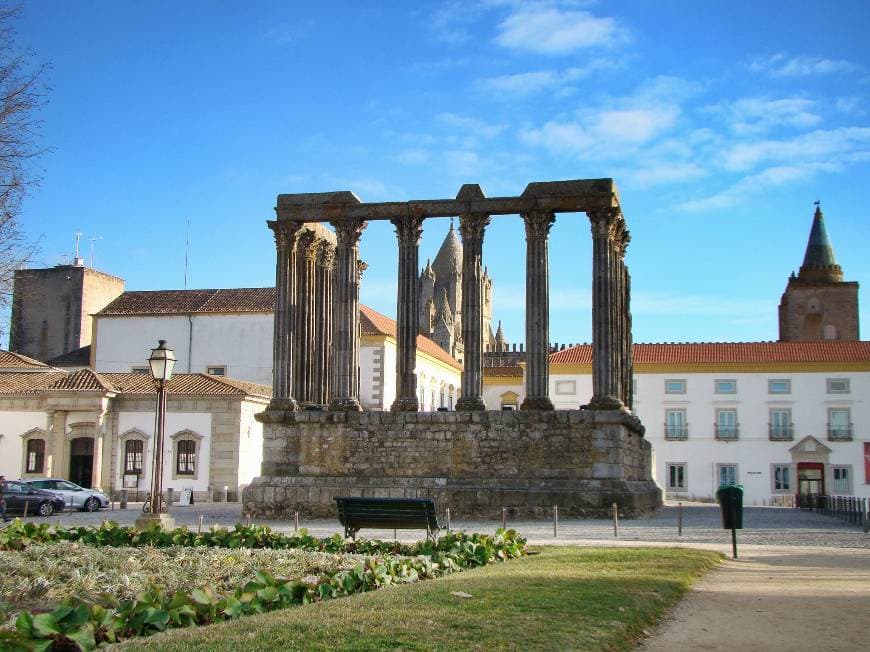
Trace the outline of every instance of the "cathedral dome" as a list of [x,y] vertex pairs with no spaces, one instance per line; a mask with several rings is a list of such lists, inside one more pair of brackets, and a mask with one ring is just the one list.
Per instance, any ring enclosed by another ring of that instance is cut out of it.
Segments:
[[461,270],[462,266],[462,258],[463,252],[462,245],[455,229],[451,221],[450,229],[443,242],[432,264],[432,268],[436,275],[436,280],[442,283],[448,280],[456,270]]

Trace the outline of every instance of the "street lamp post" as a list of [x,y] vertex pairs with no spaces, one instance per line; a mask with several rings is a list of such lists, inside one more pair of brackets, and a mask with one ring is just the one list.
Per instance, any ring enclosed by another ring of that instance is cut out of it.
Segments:
[[166,529],[174,528],[174,519],[167,515],[162,493],[163,465],[165,420],[168,382],[171,378],[176,359],[173,350],[166,346],[166,340],[159,340],[158,347],[152,350],[151,355],[148,362],[157,393],[155,428],[154,461],[152,472],[152,486],[149,504],[145,506],[145,513],[137,519],[136,524],[139,529],[156,526]]

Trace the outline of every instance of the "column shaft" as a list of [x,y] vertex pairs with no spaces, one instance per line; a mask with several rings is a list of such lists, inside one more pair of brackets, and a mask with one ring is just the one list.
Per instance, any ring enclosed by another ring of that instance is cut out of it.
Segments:
[[456,404],[456,410],[486,410],[482,395],[482,341],[483,337],[482,294],[482,248],[485,228],[490,219],[490,215],[478,213],[460,215],[460,229],[463,247],[462,278],[462,332],[464,344],[464,355],[462,379],[462,395]]
[[302,222],[268,222],[273,231],[276,244],[276,294],[274,318],[273,357],[273,398],[269,408],[292,410],[298,408],[291,394],[292,382],[292,351],[291,342],[293,323],[296,274],[295,273],[295,250]]
[[618,254],[615,240],[622,218],[618,207],[588,212],[592,228],[593,242],[593,281],[592,304],[593,336],[593,396],[588,407],[595,409],[619,409],[623,407],[620,397],[623,393],[619,381],[621,374],[621,352],[623,344],[620,340],[618,320],[621,290],[617,270]]
[[419,245],[422,233],[423,216],[409,214],[407,217],[391,220],[396,230],[399,252],[398,273],[397,311],[396,397],[391,407],[392,411],[416,411],[420,408],[417,393],[417,379],[415,374],[416,360],[416,339],[418,331],[419,294],[418,267]]
[[523,214],[526,231],[527,245],[526,268],[526,395],[520,409],[553,409],[553,405],[549,397],[549,318],[548,234],[555,217],[551,211],[534,211]]
[[361,409],[358,398],[356,382],[357,377],[358,341],[359,306],[358,301],[359,272],[358,267],[358,240],[367,223],[357,219],[343,219],[331,221],[337,236],[335,282],[335,300],[333,304],[333,320],[334,332],[332,394],[330,410],[357,411]]

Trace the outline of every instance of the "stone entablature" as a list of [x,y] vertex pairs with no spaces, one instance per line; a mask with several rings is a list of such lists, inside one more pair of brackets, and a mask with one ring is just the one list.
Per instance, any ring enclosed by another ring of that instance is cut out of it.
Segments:
[[265,422],[263,474],[244,491],[244,513],[260,517],[291,517],[294,511],[313,516],[333,516],[335,495],[349,495],[435,498],[440,510],[448,506],[456,516],[497,518],[503,505],[516,515],[546,516],[555,504],[564,516],[606,516],[615,502],[624,516],[645,513],[661,505],[660,492],[650,477],[650,446],[643,438],[643,428],[636,418],[622,411],[557,410],[553,411],[481,411],[460,413],[356,412],[267,412],[257,417]]

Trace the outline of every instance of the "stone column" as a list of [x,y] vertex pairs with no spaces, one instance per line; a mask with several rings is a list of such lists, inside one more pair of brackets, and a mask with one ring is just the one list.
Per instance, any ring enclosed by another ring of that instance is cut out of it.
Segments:
[[290,323],[291,355],[292,372],[289,378],[290,382],[289,388],[292,396],[298,401],[303,401],[305,394],[305,370],[308,363],[306,356],[306,321],[307,307],[305,298],[307,285],[305,251],[307,246],[306,239],[310,232],[303,226],[296,241],[293,254],[291,274],[294,274],[292,286],[292,300],[293,310]]
[[302,222],[269,222],[269,226],[273,231],[276,244],[276,294],[274,318],[273,377],[273,398],[269,409],[297,409],[297,405],[291,395],[292,352],[291,347],[291,332],[294,311],[295,257],[296,243],[302,226]]
[[329,388],[331,339],[332,309],[332,299],[331,295],[335,248],[330,242],[323,241],[321,245],[318,271],[317,306],[317,330],[316,334],[319,344],[317,349],[316,372],[316,403],[321,404],[328,404],[330,395]]
[[621,363],[622,383],[622,390],[620,399],[629,410],[633,410],[633,353],[632,320],[630,308],[630,274],[624,260],[627,247],[631,239],[630,235],[623,221],[618,246],[619,267],[620,273],[621,302],[620,323],[621,327],[620,338],[622,345]]
[[531,211],[522,215],[525,223],[527,243],[526,272],[526,396],[520,407],[524,410],[553,410],[553,405],[549,397],[549,369],[548,365],[549,345],[549,282],[548,259],[548,233],[555,218],[552,211]]
[[358,260],[358,240],[367,223],[358,219],[337,219],[331,222],[337,234],[335,281],[335,300],[333,304],[333,321],[334,333],[332,389],[333,393],[329,409],[339,411],[361,411],[356,384],[359,341],[358,336],[359,309],[358,294],[359,279]]
[[416,339],[418,331],[419,285],[417,274],[419,245],[422,233],[423,216],[418,214],[410,214],[406,217],[391,220],[395,228],[399,247],[397,307],[397,343],[396,378],[396,397],[391,407],[392,411],[416,411],[420,408],[417,393],[417,379],[415,374],[416,358]]
[[317,280],[318,272],[316,264],[321,241],[313,231],[305,241],[304,257],[305,267],[305,290],[302,299],[305,305],[304,316],[304,326],[305,366],[303,373],[303,394],[295,398],[306,403],[317,403],[316,390],[316,373],[318,361],[317,352],[320,344],[317,338],[317,307],[318,291]]
[[355,389],[355,396],[359,397],[361,391],[359,370],[360,366],[359,356],[360,352],[361,328],[359,305],[360,305],[360,290],[362,278],[365,271],[368,267],[368,263],[358,259],[357,264],[356,306],[353,316],[353,331],[355,334],[353,354],[353,374],[352,385]]
[[592,349],[593,381],[593,396],[588,407],[592,409],[620,409],[624,407],[621,399],[622,389],[620,385],[622,350],[623,343],[620,339],[619,310],[620,297],[624,294],[619,281],[617,247],[615,241],[623,220],[618,207],[587,212],[591,224],[593,240],[593,286],[592,297],[593,345]]
[[482,332],[483,326],[482,303],[482,247],[485,229],[490,219],[490,215],[479,213],[468,213],[460,216],[460,232],[462,237],[463,251],[462,276],[462,332],[464,344],[464,360],[462,378],[462,395],[456,404],[456,410],[465,411],[486,409],[482,396]]

